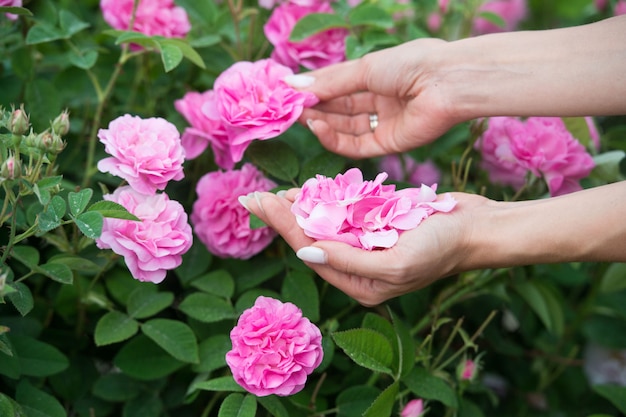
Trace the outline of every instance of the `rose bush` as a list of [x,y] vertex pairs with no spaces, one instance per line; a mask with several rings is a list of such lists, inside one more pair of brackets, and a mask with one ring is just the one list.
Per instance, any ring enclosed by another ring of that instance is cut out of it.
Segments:
[[315,238],[338,238],[366,248],[384,250],[407,228],[418,227],[422,217],[454,208],[448,192],[463,191],[501,200],[532,200],[625,179],[624,117],[492,118],[459,124],[432,144],[389,158],[352,160],[328,153],[305,127],[295,123],[304,108],[318,99],[290,88],[283,79],[291,74],[431,34],[450,40],[498,30],[531,30],[586,23],[619,13],[624,1],[444,1],[412,2],[336,0],[242,1],[148,0],[101,1],[33,0],[0,2],[0,411],[1,417],[185,417],[460,416],[600,416],[625,414],[626,289],[622,264],[586,263],[523,266],[460,273],[371,309],[363,307],[320,279],[296,257],[291,248],[237,202],[239,197],[303,186],[294,209],[302,226]]

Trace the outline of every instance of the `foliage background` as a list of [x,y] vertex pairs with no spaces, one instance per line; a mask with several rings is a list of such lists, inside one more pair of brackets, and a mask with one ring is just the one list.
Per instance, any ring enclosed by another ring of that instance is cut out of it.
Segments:
[[[382,416],[396,414],[410,398],[426,398],[431,416],[566,416],[617,415],[626,413],[626,388],[616,385],[590,385],[583,371],[585,348],[590,342],[614,349],[626,349],[626,268],[620,264],[563,264],[476,271],[445,279],[430,287],[389,301],[386,305],[367,310],[314,275],[279,238],[261,254],[248,261],[216,258],[197,241],[181,265],[160,285],[136,282],[116,256],[96,248],[87,230],[108,215],[125,216],[114,207],[98,205],[102,195],[118,186],[118,180],[95,171],[95,162],[106,155],[95,139],[95,131],[122,114],[165,117],[183,130],[186,124],[172,104],[190,90],[209,90],[218,75],[236,61],[264,58],[271,52],[261,30],[270,13],[252,1],[215,3],[207,0],[177,0],[188,12],[194,29],[181,44],[111,31],[102,19],[97,0],[33,0],[24,4],[30,12],[15,22],[0,18],[0,105],[4,106],[4,126],[12,105],[24,104],[35,132],[43,132],[64,108],[71,113],[71,130],[64,136],[67,146],[49,170],[26,184],[3,183],[2,202],[10,200],[9,187],[20,192],[13,211],[2,217],[2,273],[0,285],[0,416],[152,417],[163,416]],[[325,360],[302,392],[287,398],[250,396],[234,383],[223,358],[230,346],[229,333],[241,311],[250,306],[259,294],[295,302],[324,333]],[[333,176],[351,166],[359,166],[371,179],[377,171],[376,160],[352,161],[326,152],[306,129],[296,124],[279,139],[252,144],[245,157],[284,186],[295,186],[317,173]],[[371,0],[352,10],[343,1],[336,4],[337,14],[351,30],[347,55],[353,59],[371,50],[429,35],[425,19],[437,6],[435,1],[413,1],[408,7],[384,0]],[[511,190],[489,185],[475,162],[477,155],[467,151],[476,132],[470,123],[457,126],[433,144],[410,152],[417,160],[434,159],[444,174],[439,190],[462,189],[500,199],[511,199]],[[603,146],[595,157],[598,166],[583,185],[593,186],[622,179],[626,126],[624,117],[598,118]],[[585,23],[605,17],[587,0],[533,1],[524,29],[541,29]],[[193,203],[195,182],[204,173],[217,169],[209,152],[185,165],[186,180],[168,186],[168,194],[189,209]],[[479,2],[460,2],[438,36],[463,37]],[[482,366],[476,381],[459,382],[454,369],[465,357],[478,359]],[[120,46],[133,40],[161,50],[134,54]],[[571,119],[567,125],[583,143],[590,141],[580,119]],[[415,10],[413,18],[395,23],[391,14],[406,7]],[[546,190],[530,188],[521,198],[542,198]],[[317,22],[299,30],[315,32],[329,22]]]

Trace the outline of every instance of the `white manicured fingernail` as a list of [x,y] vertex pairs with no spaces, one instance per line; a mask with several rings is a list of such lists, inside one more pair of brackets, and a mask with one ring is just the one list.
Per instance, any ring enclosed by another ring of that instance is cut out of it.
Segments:
[[249,197],[245,195],[242,195],[238,197],[238,199],[239,203],[248,211],[250,212],[250,210],[247,204],[247,203],[250,199]]
[[275,194],[279,197],[284,198],[287,192],[287,190],[280,190]]
[[311,131],[312,132],[314,132],[313,121],[312,119],[308,119],[307,118],[306,123],[308,127]]
[[303,88],[311,86],[315,80],[315,78],[311,76],[300,74],[291,75],[285,76],[283,80],[292,87],[297,88]]
[[263,213],[263,215],[266,215],[263,207],[261,203],[261,196],[260,192],[256,191],[253,194],[258,206],[261,210]]
[[296,256],[303,261],[318,264],[327,264],[327,257],[325,252],[321,249],[316,247],[308,246],[309,247],[304,247],[300,249],[296,252]]

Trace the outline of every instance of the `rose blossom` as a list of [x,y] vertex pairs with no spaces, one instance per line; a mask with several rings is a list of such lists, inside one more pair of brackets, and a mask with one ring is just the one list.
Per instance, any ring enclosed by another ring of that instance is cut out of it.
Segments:
[[378,166],[380,170],[387,173],[390,180],[397,181],[406,181],[414,185],[418,186],[422,184],[431,185],[438,183],[441,177],[441,173],[435,164],[430,159],[420,164],[408,155],[387,155],[381,159]]
[[207,147],[210,144],[214,154],[217,165],[221,168],[226,169],[232,169],[236,163],[231,157],[230,145],[224,124],[220,119],[211,119],[204,110],[214,106],[215,94],[213,90],[208,90],[203,93],[193,92],[189,92],[181,99],[175,101],[175,109],[184,116],[191,126],[186,128],[182,136],[181,141],[187,159],[193,159],[200,155]]
[[478,364],[474,361],[470,359],[466,359],[461,362],[457,368],[457,376],[460,380],[473,381],[477,375],[478,369]]
[[483,34],[515,30],[521,21],[524,20],[527,14],[527,0],[489,0],[479,8],[479,12],[488,12],[495,13],[503,19],[505,24],[503,28],[498,26],[483,18],[479,17],[474,21],[474,34]]
[[159,283],[164,279],[168,270],[178,267],[182,261],[182,255],[188,251],[192,243],[192,231],[188,222],[188,218],[181,204],[171,199],[164,193],[149,195],[142,194],[134,190],[129,185],[117,188],[114,193],[105,195],[103,199],[119,203],[142,221],[137,221],[112,218],[105,218],[101,235],[96,241],[97,246],[102,249],[112,249],[115,253],[124,257],[125,262],[133,277],[138,280]]
[[626,0],[618,0],[614,7],[614,15],[616,16],[626,14]]
[[[0,0],[0,7],[22,7],[23,5],[22,0]],[[8,19],[12,20],[16,20],[18,17],[18,15],[11,13],[5,13],[5,15]]]
[[368,250],[376,248],[390,248],[397,242],[400,233],[417,227],[423,219],[437,212],[448,212],[454,208],[456,201],[447,193],[443,200],[437,201],[436,186],[430,187],[423,185],[419,188],[409,188],[397,191],[394,185],[381,184],[387,177],[387,173],[381,173],[372,181],[364,181],[361,171],[357,168],[352,168],[343,174],[339,174],[333,179],[319,175],[306,181],[297,195],[291,209],[296,216],[297,222],[307,236],[315,239],[339,241]]
[[424,404],[422,399],[413,399],[406,404],[402,410],[400,414],[401,417],[419,417],[423,415],[424,409]]
[[[181,7],[176,6],[172,0],[141,0],[136,11],[134,23],[131,30],[150,36],[158,35],[166,37],[183,37],[188,33],[191,28],[186,11]],[[101,0],[100,5],[103,15],[104,20],[112,27],[119,30],[129,30],[129,26],[132,14],[134,0]]]
[[294,73],[288,68],[269,59],[253,62],[241,61],[234,64],[217,78],[214,84],[215,99],[207,101],[202,109],[203,114],[211,120],[219,120],[223,122],[230,147],[230,158],[235,162],[240,162],[249,144],[256,139],[263,140],[273,138],[285,132],[298,118],[305,107],[314,105],[319,100],[311,93],[298,91],[286,84],[283,78]]
[[100,129],[98,133],[99,140],[105,145],[105,151],[112,156],[99,161],[97,167],[101,172],[109,172],[124,179],[136,190],[145,194],[153,194],[158,190],[163,190],[170,180],[181,180],[184,176],[183,170],[184,150],[180,141],[179,133],[175,126],[162,118],[152,118],[144,119],[126,114],[110,122],[108,129]]
[[332,0],[259,0],[259,6],[260,6],[266,9],[271,9],[280,4],[293,4],[301,6],[312,6],[323,3],[327,3]]
[[320,364],[323,358],[322,337],[320,330],[304,316],[296,305],[261,296],[256,299],[254,306],[244,311],[230,334],[232,349],[226,355],[226,360],[236,382],[252,394],[259,396],[275,395],[286,396],[294,394],[303,389],[308,375]]
[[218,256],[242,259],[247,259],[258,253],[270,244],[276,233],[268,227],[250,229],[249,222],[249,212],[239,204],[238,197],[256,191],[267,191],[277,186],[274,182],[266,178],[251,164],[244,164],[241,170],[235,170],[223,172],[218,171],[205,174],[197,183],[196,190],[198,197],[193,206],[191,219],[196,235],[207,247],[210,252]]
[[331,29],[318,33],[298,42],[293,42],[289,40],[292,31],[297,22],[305,16],[312,13],[333,13],[332,7],[327,3],[320,3],[308,6],[304,6],[286,3],[279,6],[274,10],[264,27],[264,32],[268,40],[274,47],[271,57],[276,61],[289,67],[294,71],[298,71],[300,65],[308,69],[317,69],[335,63],[345,61],[345,40],[348,34],[348,30],[341,28]]

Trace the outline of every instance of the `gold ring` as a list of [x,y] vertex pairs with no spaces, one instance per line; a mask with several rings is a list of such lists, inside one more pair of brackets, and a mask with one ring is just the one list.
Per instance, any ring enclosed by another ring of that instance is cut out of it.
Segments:
[[378,124],[378,115],[374,113],[369,115],[369,119],[370,129],[373,133],[376,128],[377,128]]

